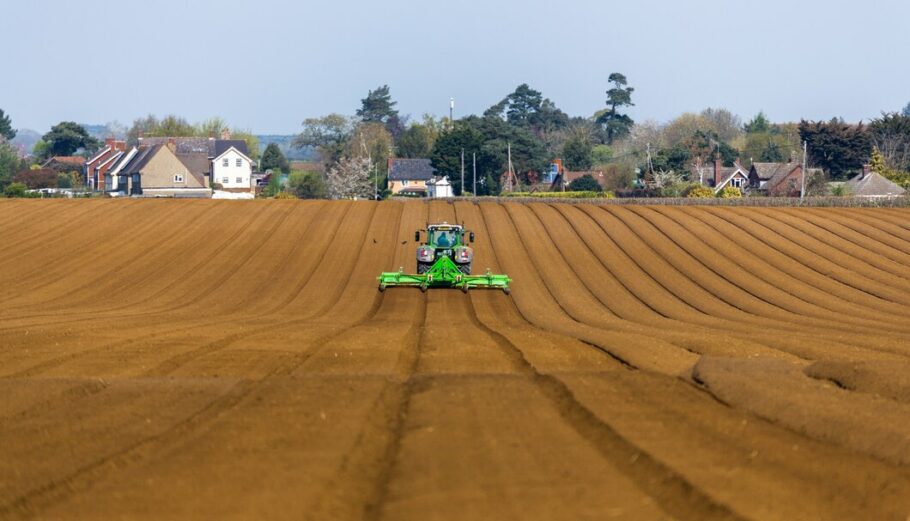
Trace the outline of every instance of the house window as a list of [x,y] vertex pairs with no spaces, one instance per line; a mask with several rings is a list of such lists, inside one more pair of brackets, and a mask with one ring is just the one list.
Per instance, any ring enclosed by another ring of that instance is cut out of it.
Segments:
[[235,180],[236,184],[242,184],[243,181],[242,177],[236,177]]
[[241,167],[242,165],[242,160],[241,158],[237,158],[235,163],[236,167]]
[[223,167],[228,167],[229,165],[229,160],[228,158],[224,158],[223,161]]
[[403,187],[407,187],[409,183],[409,181],[407,180],[402,180],[402,182],[401,182]]
[[222,184],[228,184],[229,182],[229,178],[227,177],[223,177],[222,180]]
[[743,187],[743,181],[745,181],[741,178],[735,178],[731,180],[732,187],[741,188]]
[[173,178],[173,182],[176,183],[183,183],[184,181],[184,176],[181,174],[175,174]]

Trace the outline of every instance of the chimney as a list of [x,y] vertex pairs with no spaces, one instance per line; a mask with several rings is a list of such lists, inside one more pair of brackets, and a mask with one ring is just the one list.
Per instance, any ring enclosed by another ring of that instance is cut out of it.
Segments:
[[231,139],[231,133],[229,129],[228,128],[224,128],[221,132],[221,139],[223,140],[227,140]]
[[116,141],[114,137],[110,137],[105,139],[105,145],[112,148],[113,149],[115,145]]
[[716,187],[722,182],[721,175],[722,161],[719,153],[715,153],[714,170],[714,186]]
[[862,174],[860,179],[863,179],[871,173],[871,165],[869,164],[864,164],[862,170]]

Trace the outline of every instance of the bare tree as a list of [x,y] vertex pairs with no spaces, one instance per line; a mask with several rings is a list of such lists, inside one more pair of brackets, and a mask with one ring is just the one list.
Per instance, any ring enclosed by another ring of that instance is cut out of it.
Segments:
[[371,164],[369,159],[365,157],[356,158],[342,157],[327,173],[327,184],[329,197],[336,199],[361,198],[368,198],[374,193],[374,188],[370,182]]

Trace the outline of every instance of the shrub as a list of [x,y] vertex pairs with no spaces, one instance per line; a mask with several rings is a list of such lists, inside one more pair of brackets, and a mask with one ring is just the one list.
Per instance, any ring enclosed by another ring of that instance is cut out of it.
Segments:
[[714,190],[709,187],[701,185],[693,185],[687,191],[686,189],[685,197],[690,198],[714,198]]
[[215,190],[221,190],[223,189],[223,185],[221,183],[217,183],[217,182],[212,184],[212,189]]
[[282,191],[274,195],[274,199],[280,199],[284,200],[289,199],[297,199],[297,196],[291,193]]
[[7,186],[4,192],[5,197],[10,198],[21,198],[26,197],[26,193],[27,187],[24,183],[18,182],[13,182]]
[[325,198],[327,194],[327,189],[326,184],[321,175],[315,172],[311,172],[293,171],[288,178],[287,186],[288,192],[293,193],[297,198],[306,199],[314,199]]
[[844,183],[838,184],[830,187],[830,195],[838,197],[845,197],[850,195],[850,191]]
[[740,188],[731,186],[726,186],[715,195],[719,198],[727,199],[740,198],[742,197],[742,192]]
[[578,192],[583,192],[587,191],[592,192],[598,192],[602,191],[602,187],[598,183],[591,175],[586,174],[568,183],[568,187],[569,191]]

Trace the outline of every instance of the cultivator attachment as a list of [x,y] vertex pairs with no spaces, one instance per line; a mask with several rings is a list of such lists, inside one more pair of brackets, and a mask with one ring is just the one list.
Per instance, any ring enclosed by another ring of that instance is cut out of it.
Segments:
[[387,287],[402,286],[408,286],[419,287],[423,292],[430,288],[458,288],[467,293],[471,288],[483,288],[502,289],[507,295],[510,291],[509,286],[511,279],[505,274],[493,274],[489,270],[483,275],[472,275],[463,273],[455,263],[448,256],[440,256],[424,274],[407,274],[403,272],[403,268],[396,272],[383,272],[378,278],[380,291],[384,291]]

